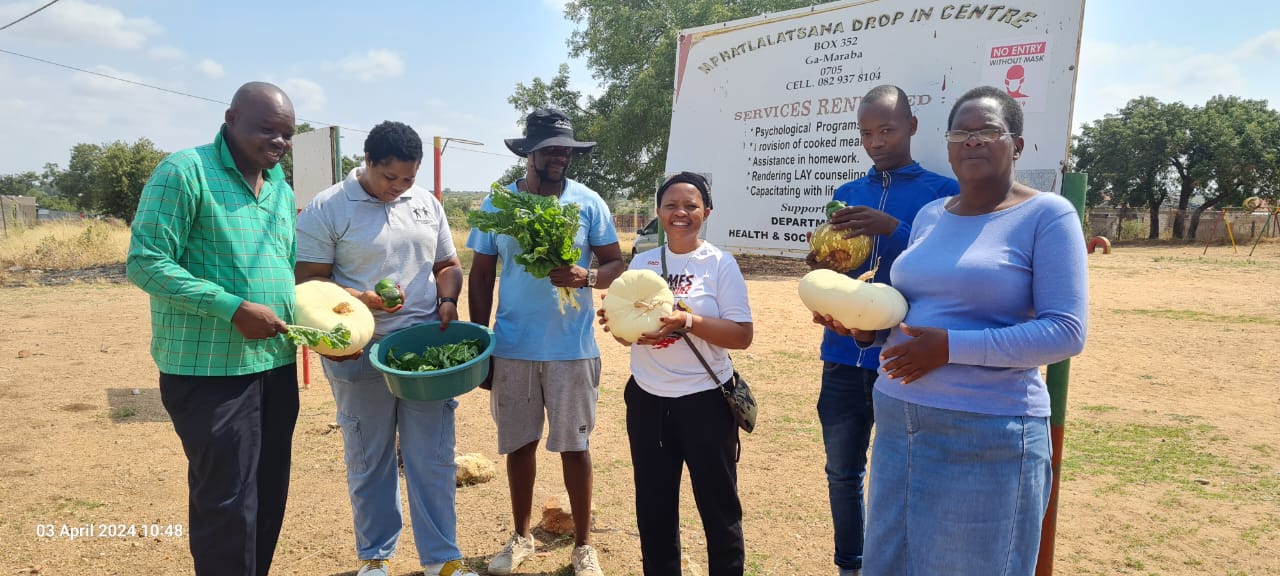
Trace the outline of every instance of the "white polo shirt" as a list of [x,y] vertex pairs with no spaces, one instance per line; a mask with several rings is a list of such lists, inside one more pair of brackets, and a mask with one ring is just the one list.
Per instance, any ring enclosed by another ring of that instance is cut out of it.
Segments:
[[404,308],[391,314],[374,309],[375,335],[379,337],[402,328],[439,319],[436,308],[437,289],[433,265],[457,255],[443,207],[429,191],[416,185],[392,202],[384,202],[369,195],[356,178],[363,168],[356,168],[349,173],[345,180],[317,194],[297,217],[297,261],[333,264],[333,281],[342,286],[360,290],[372,290],[377,282],[384,278],[393,278],[405,292]]

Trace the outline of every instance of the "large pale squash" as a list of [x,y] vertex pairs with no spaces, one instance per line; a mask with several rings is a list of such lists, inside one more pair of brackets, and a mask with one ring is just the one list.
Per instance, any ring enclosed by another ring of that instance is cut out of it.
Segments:
[[613,335],[629,342],[636,342],[643,333],[658,330],[661,325],[660,318],[671,314],[674,304],[674,297],[665,280],[659,275],[651,270],[627,270],[611,283],[602,305],[607,319],[607,327]]
[[371,340],[374,330],[374,320],[372,314],[365,305],[337,284],[327,281],[311,280],[296,286],[295,324],[331,332],[338,323],[346,326],[351,332],[350,345],[342,349],[335,349],[322,345],[313,349],[318,353],[333,356],[347,356],[361,350]]
[[811,311],[830,316],[848,328],[863,330],[881,330],[897,326],[905,317],[908,308],[905,299],[898,291],[889,285],[864,281],[873,277],[874,272],[869,272],[859,279],[854,279],[844,274],[825,269],[816,269],[804,276],[799,284],[799,294],[802,301]]

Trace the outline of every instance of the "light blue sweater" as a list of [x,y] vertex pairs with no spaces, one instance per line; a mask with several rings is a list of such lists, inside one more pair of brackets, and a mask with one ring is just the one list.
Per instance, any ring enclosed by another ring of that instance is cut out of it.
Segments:
[[[950,362],[906,386],[888,377],[882,368],[875,388],[896,399],[931,407],[993,415],[1050,416],[1050,400],[1039,367],[1074,356],[1082,350],[1085,341],[1088,291],[1086,253],[1079,217],[1070,202],[1057,194],[1041,193],[1015,206],[986,215],[960,216],[945,211],[945,198],[922,207],[914,222],[910,242],[891,270],[893,284],[910,304],[905,323],[910,326],[947,328]],[[885,350],[911,338],[895,327],[884,344]]]

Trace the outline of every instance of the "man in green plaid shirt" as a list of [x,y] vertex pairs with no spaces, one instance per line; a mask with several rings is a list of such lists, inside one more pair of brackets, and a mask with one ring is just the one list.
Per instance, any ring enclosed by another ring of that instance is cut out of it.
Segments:
[[253,81],[238,89],[214,143],[174,153],[159,164],[144,187],[132,229],[127,265],[128,278],[151,296],[152,355],[158,367],[161,398],[188,457],[190,545],[197,575],[267,575],[282,523],[288,489],[291,442],[299,407],[295,349],[283,336],[294,312],[295,200],[278,162],[291,148],[295,119],[291,101],[277,86]]

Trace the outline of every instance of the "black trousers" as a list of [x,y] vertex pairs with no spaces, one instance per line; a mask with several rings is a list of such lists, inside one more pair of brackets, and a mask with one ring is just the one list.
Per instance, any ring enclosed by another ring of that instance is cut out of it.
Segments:
[[292,437],[299,409],[296,363],[245,376],[211,377],[160,374],[161,400],[170,416],[188,461],[189,509],[188,535],[197,576],[264,576],[268,573],[283,521],[289,482]]
[[636,513],[642,551],[643,571],[646,576],[669,576],[681,573],[679,521],[679,500],[682,469],[688,467],[695,502],[701,517],[708,548],[708,576],[741,576],[744,571],[744,548],[741,507],[737,491],[736,452],[738,438],[736,424],[720,391],[712,390],[675,398],[659,397],[645,392],[631,378],[625,387],[626,419],[636,488]]

